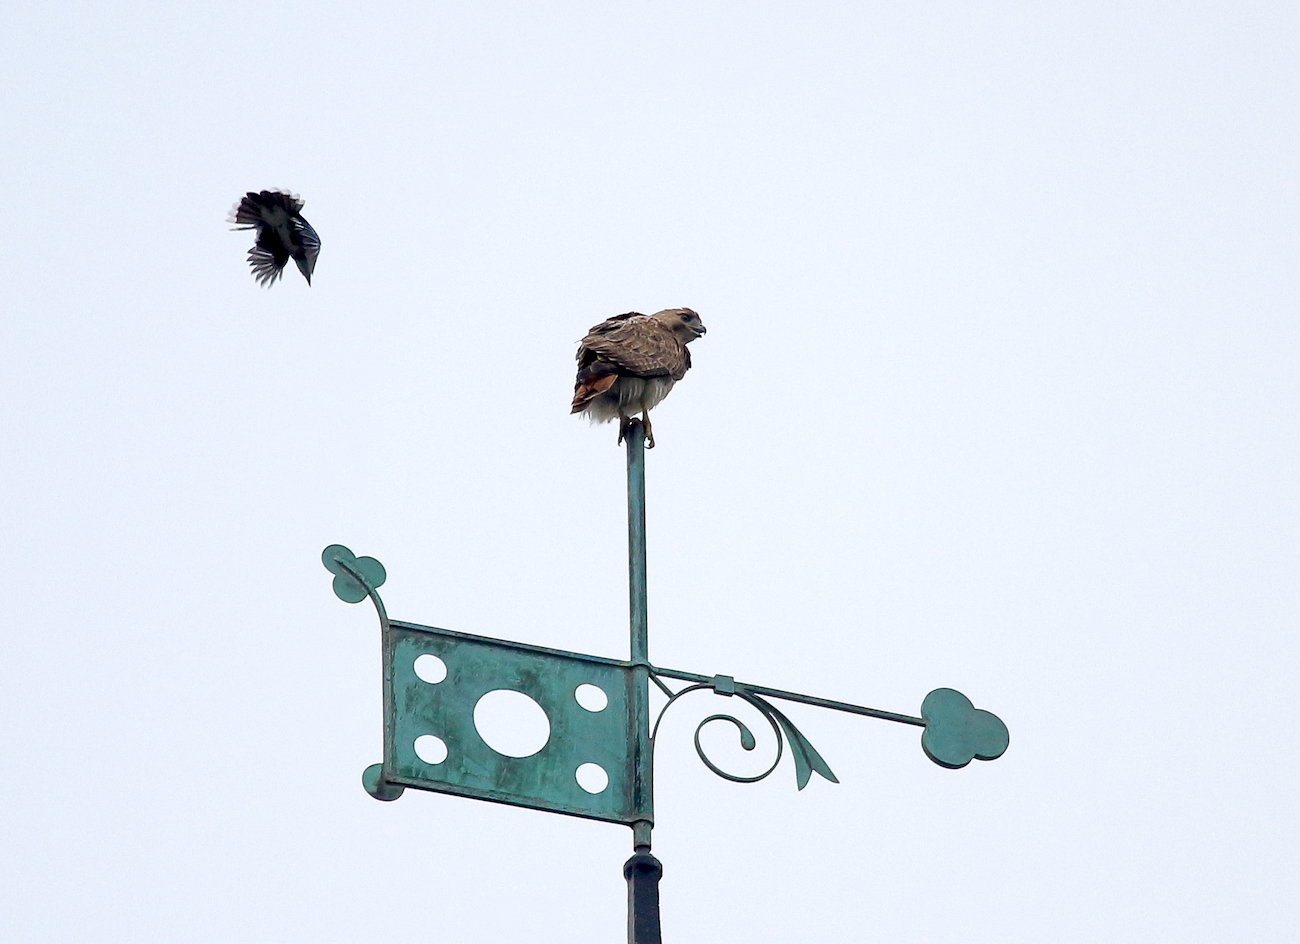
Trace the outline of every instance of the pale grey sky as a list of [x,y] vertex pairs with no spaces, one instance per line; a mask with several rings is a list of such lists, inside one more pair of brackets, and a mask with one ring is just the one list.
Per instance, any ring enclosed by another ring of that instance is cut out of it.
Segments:
[[[710,696],[668,715],[655,774],[665,940],[932,942],[1256,942],[1285,940],[1295,928],[1297,587],[1299,10],[1293,3],[410,3],[80,4],[54,1],[0,12],[3,353],[0,400],[3,566],[1,938],[16,942],[348,942],[392,934],[466,943],[616,941],[624,934],[626,828],[427,793],[377,804],[358,779],[380,756],[378,633],[372,611],[335,600],[318,553],[334,541],[385,562],[389,613],[401,619],[622,658],[627,650],[622,458],[613,431],[568,416],[574,341],[616,312],[692,306],[708,324],[691,373],[654,415],[659,446],[648,458],[652,659],[659,664],[911,713],[930,689],[951,685],[1007,720],[1013,743],[1001,761],[948,772],[924,758],[915,729],[796,706],[789,712],[841,779],[796,792],[789,764],[755,787],[721,782],[695,759],[689,737]],[[293,271],[269,291],[255,285],[224,215],[246,189],[299,191],[323,245],[312,288]],[[735,767],[760,764],[716,731],[715,754]]]

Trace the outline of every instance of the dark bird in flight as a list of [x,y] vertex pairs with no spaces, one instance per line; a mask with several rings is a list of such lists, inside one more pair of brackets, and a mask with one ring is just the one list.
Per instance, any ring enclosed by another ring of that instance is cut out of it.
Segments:
[[247,257],[257,282],[268,287],[280,276],[291,257],[309,285],[321,244],[316,232],[300,213],[304,203],[299,196],[281,191],[264,190],[260,192],[249,192],[232,210],[227,222],[245,225],[234,226],[236,230],[256,230],[257,238]]
[[654,447],[654,438],[648,414],[684,376],[692,364],[686,345],[707,332],[698,314],[689,308],[662,310],[650,316],[633,312],[612,317],[593,327],[580,343],[577,355],[578,368],[571,413],[585,412],[593,422],[620,421],[619,444],[624,441],[635,413],[641,412],[648,449]]

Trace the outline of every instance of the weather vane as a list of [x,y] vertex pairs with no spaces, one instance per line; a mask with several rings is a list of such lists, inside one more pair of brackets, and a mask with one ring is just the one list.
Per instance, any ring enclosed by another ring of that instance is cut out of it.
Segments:
[[[627,456],[630,618],[630,659],[624,660],[582,654],[389,619],[377,589],[387,580],[384,567],[372,557],[359,557],[341,545],[328,546],[321,555],[337,596],[349,604],[371,598],[381,623],[383,660],[383,760],[365,770],[362,785],[377,800],[392,801],[410,787],[623,824],[632,829],[634,854],[623,866],[628,885],[628,944],[661,944],[658,885],[663,867],[651,853],[654,747],[662,714],[686,694],[706,689],[750,704],[769,722],[776,739],[777,757],[764,773],[746,778],[727,773],[710,760],[700,743],[700,731],[714,720],[734,724],[747,751],[755,747],[753,734],[743,721],[726,713],[710,714],[695,727],[695,751],[712,772],[737,783],[762,781],[776,769],[788,744],[801,791],[814,772],[832,782],[839,782],[813,745],[771,700],[806,704],[922,727],[921,748],[935,764],[953,769],[1002,756],[1009,744],[1004,722],[954,690],[940,687],[923,698],[919,718],[736,681],[727,675],[710,676],[653,666],[648,655],[645,520],[645,422],[620,415]],[[549,735],[543,747],[526,757],[507,756],[491,748],[477,730],[473,716],[481,698],[501,690],[522,693],[542,708],[549,724]],[[669,699],[651,725],[649,689],[654,683]],[[668,681],[687,683],[674,691]]]

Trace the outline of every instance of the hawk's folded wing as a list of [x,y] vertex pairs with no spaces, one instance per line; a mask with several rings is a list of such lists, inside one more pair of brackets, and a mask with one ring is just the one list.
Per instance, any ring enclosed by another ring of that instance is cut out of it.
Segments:
[[591,369],[594,374],[622,373],[639,377],[671,377],[675,380],[681,380],[690,366],[690,354],[682,341],[655,319],[644,315],[630,313],[610,319],[594,327],[582,341],[579,353],[579,370]]

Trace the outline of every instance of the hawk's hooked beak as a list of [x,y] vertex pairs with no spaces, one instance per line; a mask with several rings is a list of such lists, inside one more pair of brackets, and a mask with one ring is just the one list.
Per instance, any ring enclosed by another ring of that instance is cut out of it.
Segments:
[[701,324],[693,327],[697,336],[702,336],[707,333],[707,329]]

